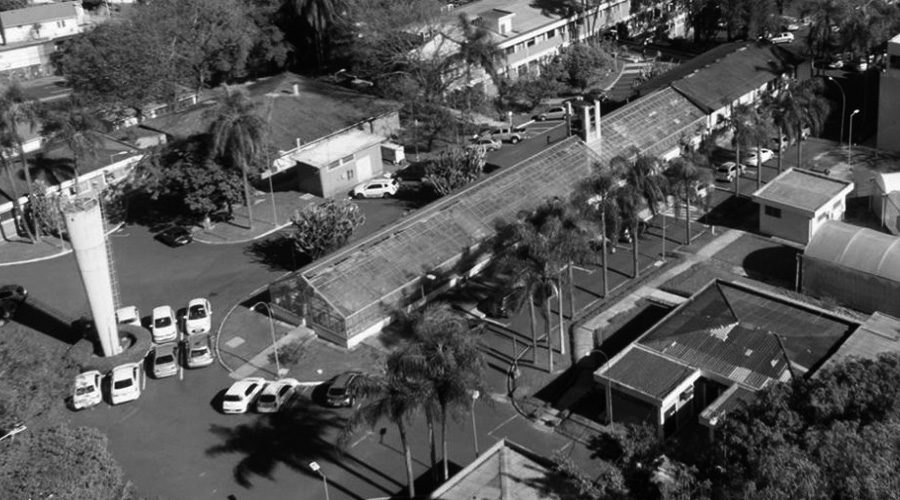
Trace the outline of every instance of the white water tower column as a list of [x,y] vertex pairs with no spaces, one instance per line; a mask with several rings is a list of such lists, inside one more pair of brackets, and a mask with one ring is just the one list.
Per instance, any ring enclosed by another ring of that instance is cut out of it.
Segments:
[[85,196],[62,201],[60,206],[86,294],[91,308],[92,317],[104,355],[111,356],[119,354],[121,350],[115,314],[115,303],[109,255],[107,250],[105,229],[99,201],[95,197]]

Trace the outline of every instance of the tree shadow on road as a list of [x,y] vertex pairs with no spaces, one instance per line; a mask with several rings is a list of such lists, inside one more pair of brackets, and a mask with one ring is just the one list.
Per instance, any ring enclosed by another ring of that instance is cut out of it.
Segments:
[[286,234],[280,233],[267,238],[254,242],[245,248],[244,253],[258,263],[265,265],[270,270],[280,270],[293,271],[302,267],[309,263],[310,259],[304,254],[297,252],[293,240]]
[[[212,456],[227,454],[244,455],[234,467],[233,475],[237,483],[246,488],[252,487],[251,479],[256,476],[272,479],[272,473],[278,464],[283,464],[308,475],[314,475],[308,465],[310,461],[321,460],[336,461],[341,451],[327,439],[344,427],[346,419],[329,410],[317,406],[309,400],[297,400],[288,408],[279,413],[258,416],[253,422],[232,427],[212,425],[210,431],[221,439],[222,443],[207,449],[205,454]],[[353,497],[352,492],[345,492]]]

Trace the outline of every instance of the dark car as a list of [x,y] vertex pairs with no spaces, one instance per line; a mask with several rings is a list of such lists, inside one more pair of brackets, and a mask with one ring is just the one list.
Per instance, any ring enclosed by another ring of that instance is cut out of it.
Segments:
[[326,393],[326,403],[330,406],[353,406],[355,403],[355,390],[354,386],[357,378],[361,376],[361,372],[355,371],[350,371],[337,376],[329,387]]
[[185,245],[193,241],[192,233],[186,228],[179,226],[172,226],[159,233],[155,237],[161,242],[172,247],[176,247]]
[[19,285],[5,285],[0,288],[0,327],[13,317],[18,307],[27,297],[27,290],[23,287]]

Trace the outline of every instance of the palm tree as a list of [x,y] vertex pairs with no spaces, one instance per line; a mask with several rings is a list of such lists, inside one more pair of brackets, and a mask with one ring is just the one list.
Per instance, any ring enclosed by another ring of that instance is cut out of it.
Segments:
[[[18,125],[26,125],[33,129],[37,124],[37,115],[36,106],[34,102],[26,98],[18,84],[14,83],[6,87],[0,94],[0,121],[5,129],[5,133],[17,149],[30,196],[33,191],[34,187],[22,138],[18,132]],[[40,228],[35,225],[33,235],[27,221],[24,225],[32,243],[41,242]]]
[[808,127],[811,134],[818,134],[824,124],[830,110],[828,102],[822,94],[822,84],[821,79],[811,79],[803,81],[788,79],[785,84],[769,102],[776,122],[788,131],[787,136],[795,138],[797,143],[797,166],[802,168],[802,147],[803,129]]
[[[457,42],[459,46],[458,52],[451,59],[451,63],[462,63],[465,67],[466,86],[470,86],[472,78],[472,69],[479,66],[486,72],[498,89],[503,86],[499,84],[496,68],[497,62],[502,59],[503,53],[494,41],[489,31],[473,22],[466,13],[460,13],[459,18],[459,24],[462,35],[462,39]],[[467,101],[467,111],[471,114],[471,92],[469,88],[466,93]]]
[[708,167],[708,162],[704,156],[693,152],[685,152],[687,153],[670,161],[666,173],[673,191],[683,193],[683,200],[685,204],[685,244],[689,244],[691,240],[691,221],[690,214],[692,201],[696,200],[698,196],[698,186],[709,185],[711,181],[711,175]]
[[257,159],[267,140],[267,128],[264,120],[253,111],[255,106],[242,92],[233,92],[227,89],[226,94],[223,101],[215,111],[216,117],[210,128],[210,134],[212,142],[211,153],[222,159],[233,168],[240,169],[243,179],[245,204],[248,212],[248,229],[252,229],[252,202],[248,174],[251,162]]
[[762,171],[761,150],[763,145],[768,143],[776,132],[770,110],[763,106],[761,106],[749,114],[750,121],[747,136],[749,143],[755,147],[756,151],[757,183],[757,190],[762,186]]
[[102,138],[98,133],[100,126],[99,121],[84,107],[74,98],[70,98],[64,106],[58,110],[52,110],[47,112],[44,118],[41,132],[47,142],[60,141],[67,145],[72,154],[74,181],[74,187],[77,194],[79,186],[79,160],[88,156],[95,157],[97,151],[103,144]]
[[412,456],[409,444],[408,428],[412,418],[421,409],[423,399],[428,389],[427,384],[402,371],[402,367],[406,365],[401,360],[403,351],[394,351],[387,359],[387,373],[381,377],[358,377],[355,387],[357,397],[363,400],[362,405],[356,410],[342,433],[341,441],[346,442],[354,431],[363,423],[373,429],[381,420],[386,418],[396,425],[398,429],[404,453],[404,460],[407,477],[407,488],[410,499],[415,497],[414,475],[412,465]]
[[314,47],[317,62],[321,65],[324,61],[323,38],[337,17],[339,0],[293,0],[292,4],[294,11],[300,18],[312,31]]
[[849,11],[849,3],[844,0],[807,0],[799,6],[799,18],[810,18],[812,21],[806,41],[807,47],[814,60],[820,59],[831,50],[833,36],[832,27],[843,25]]
[[612,171],[621,172],[625,183],[617,190],[617,202],[620,214],[622,220],[630,230],[632,241],[633,263],[633,278],[639,278],[638,228],[642,218],[641,214],[645,207],[649,211],[651,216],[657,216],[660,203],[664,203],[667,189],[667,183],[665,178],[662,174],[663,170],[660,159],[642,154],[635,148],[631,148],[625,156],[616,156],[610,160],[610,167]]
[[582,210],[587,219],[598,222],[602,257],[603,298],[608,295],[608,276],[607,245],[612,233],[614,242],[621,230],[621,218],[618,208],[616,192],[622,185],[621,174],[609,168],[604,168],[600,162],[594,162],[592,166],[592,175],[579,185],[573,198],[573,203]]
[[741,150],[750,146],[752,142],[753,130],[752,122],[754,113],[753,108],[748,104],[738,104],[733,107],[728,122],[729,125],[732,129],[732,143],[735,153],[735,160],[737,172],[735,179],[734,192],[737,197],[740,193],[740,181],[743,168],[741,161]]
[[12,194],[14,226],[17,231],[22,227],[30,239],[33,239],[29,226],[24,220],[22,216],[24,212],[21,202],[21,196],[18,190],[17,183],[13,175],[13,163],[9,161],[8,152],[14,149],[14,145],[12,137],[4,123],[0,123],[0,168],[5,169]]
[[407,317],[407,330],[411,336],[409,345],[402,350],[403,355],[398,357],[398,363],[404,364],[399,368],[405,373],[415,374],[430,386],[427,393],[431,395],[439,411],[441,427],[443,470],[443,480],[447,480],[449,476],[448,463],[447,423],[454,409],[468,409],[474,392],[484,392],[484,360],[478,345],[478,338],[470,329],[466,320],[444,303],[437,303],[428,306],[420,313]]

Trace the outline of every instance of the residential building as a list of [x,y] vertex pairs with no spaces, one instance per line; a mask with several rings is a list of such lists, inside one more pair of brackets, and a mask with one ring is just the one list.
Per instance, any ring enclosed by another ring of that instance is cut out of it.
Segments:
[[[721,410],[735,402],[724,404],[728,399],[753,393],[770,385],[816,369],[836,346],[858,326],[856,322],[807,304],[741,284],[717,280],[710,283],[672,311],[658,323],[595,372],[595,381],[611,388],[614,421],[621,423],[647,423],[655,427],[661,437],[668,437],[695,420],[710,405]],[[716,416],[707,414],[706,422]]]
[[886,66],[880,76],[878,103],[878,120],[876,140],[876,148],[891,151],[900,151],[900,33],[887,42],[887,56]]
[[[256,110],[270,127],[270,139],[278,151],[272,162],[271,170],[262,174],[263,179],[275,175],[305,191],[323,197],[344,196],[357,184],[382,174],[383,166],[380,146],[399,130],[399,104],[291,73],[284,73],[250,83],[245,89],[250,99],[257,104]],[[218,99],[213,96],[184,111],[144,121],[140,126],[145,129],[163,132],[170,138],[183,138],[207,132],[213,118],[210,114]]]
[[53,73],[50,57],[56,51],[61,40],[81,32],[84,14],[80,1],[63,2],[30,5],[23,8],[0,12],[0,36],[2,40],[0,47],[0,77],[25,79],[49,75]]
[[422,305],[427,299],[449,289],[461,277],[479,270],[486,260],[478,258],[480,244],[495,234],[498,221],[512,221],[520,211],[532,209],[549,198],[567,196],[580,181],[589,175],[598,155],[575,136],[556,143],[519,164],[495,172],[453,194],[446,196],[381,230],[270,284],[269,295],[274,309],[287,319],[302,320],[320,337],[345,347],[353,347],[366,338],[379,333],[396,310]]
[[759,205],[759,231],[797,244],[805,245],[828,220],[842,220],[845,212],[847,195],[853,191],[854,186],[853,182],[806,170],[789,168],[777,176],[754,193],[752,197]]
[[827,298],[845,306],[867,313],[878,311],[900,317],[900,302],[898,298],[900,291],[900,238],[895,236],[837,221],[828,221],[819,230],[806,247],[801,259],[799,281],[803,292],[816,297]]

